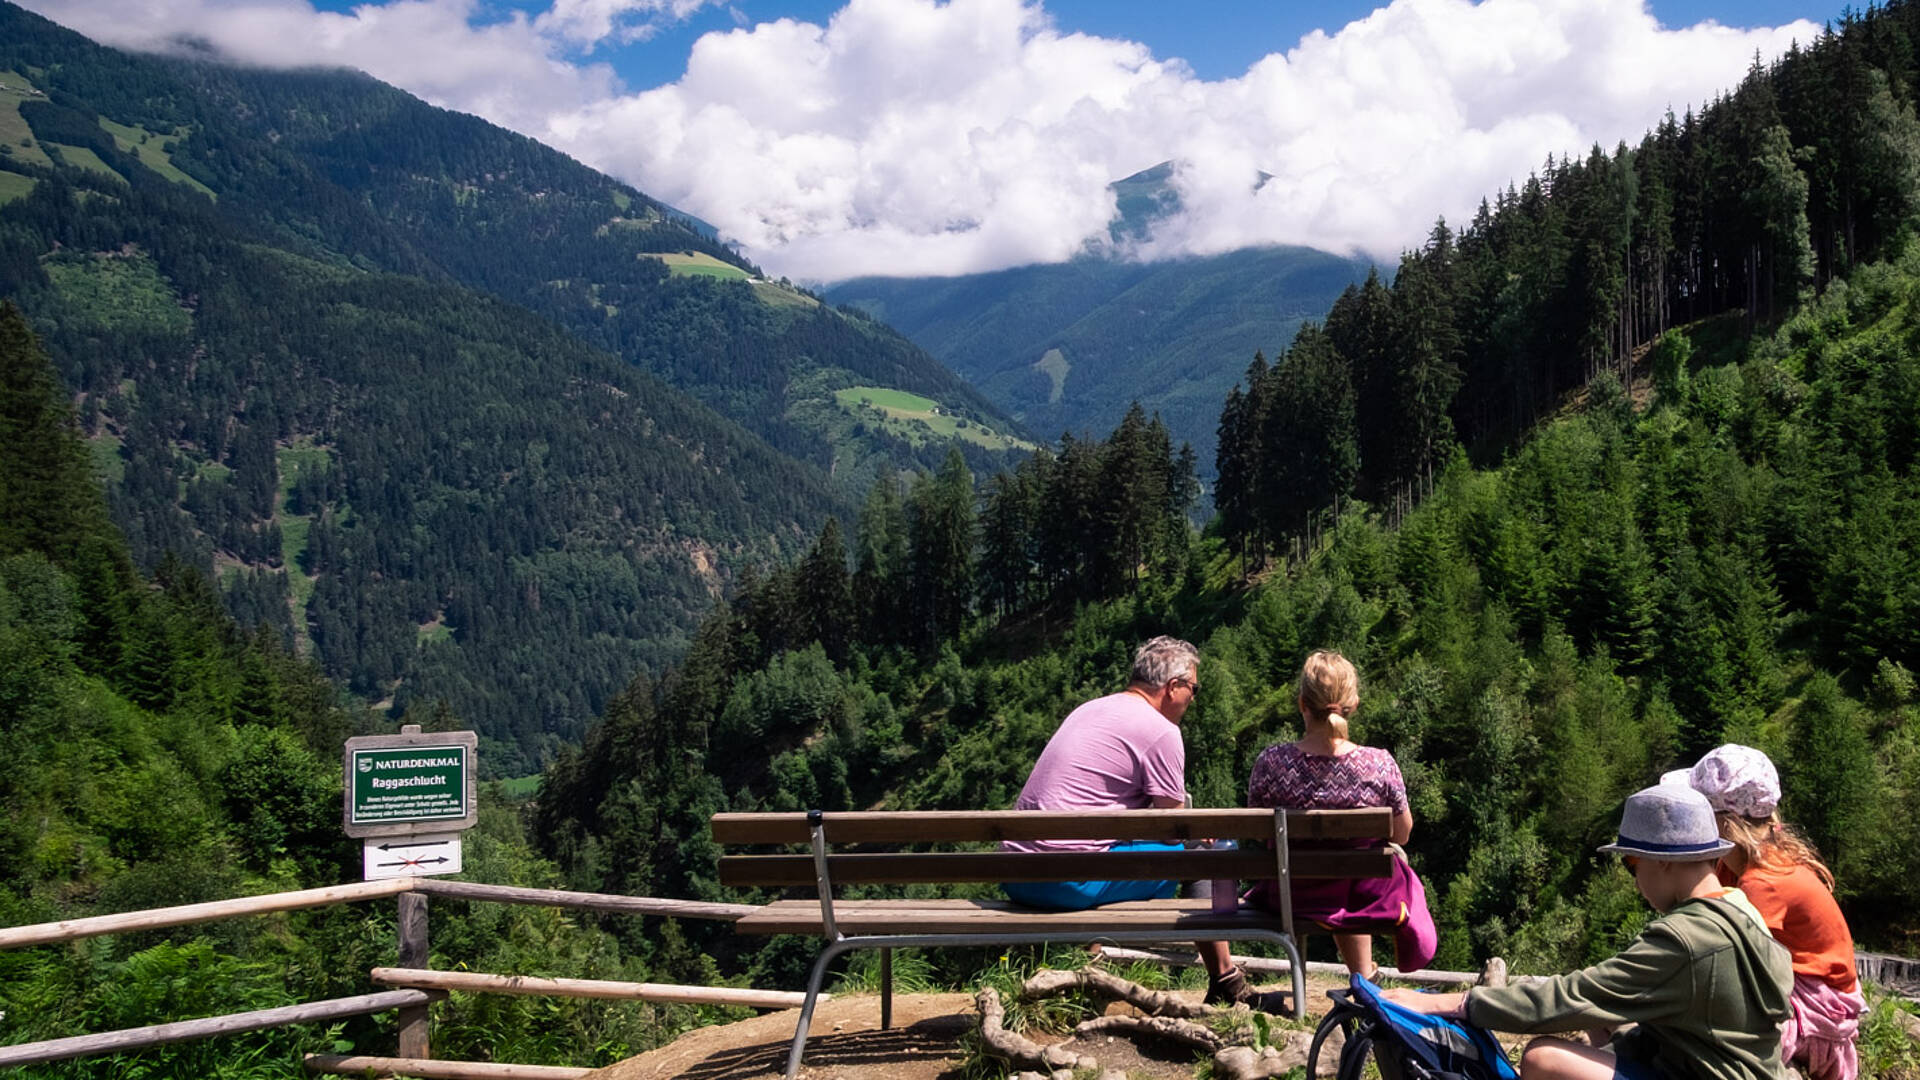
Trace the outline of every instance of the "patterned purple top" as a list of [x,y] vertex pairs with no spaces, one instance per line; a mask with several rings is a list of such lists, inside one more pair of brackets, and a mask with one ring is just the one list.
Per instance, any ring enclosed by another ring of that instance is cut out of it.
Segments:
[[1390,751],[1361,746],[1346,754],[1332,757],[1305,753],[1294,742],[1268,747],[1255,762],[1249,779],[1248,800],[1249,807],[1281,807],[1293,809],[1349,809],[1385,806],[1398,813],[1409,808],[1404,779]]

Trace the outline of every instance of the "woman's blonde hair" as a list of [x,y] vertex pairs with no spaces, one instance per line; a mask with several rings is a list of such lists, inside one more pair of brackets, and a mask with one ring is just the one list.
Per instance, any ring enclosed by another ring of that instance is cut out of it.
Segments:
[[1346,717],[1332,711],[1335,707],[1358,697],[1358,678],[1355,666],[1336,650],[1318,650],[1309,655],[1303,665],[1298,685],[1298,700],[1301,708],[1310,718],[1332,724],[1335,737],[1348,737],[1348,723]]
[[1812,844],[1775,814],[1767,818],[1757,819],[1726,811],[1716,813],[1720,834],[1735,845],[1750,866],[1788,867],[1797,863],[1811,868],[1831,892],[1834,886],[1833,874]]

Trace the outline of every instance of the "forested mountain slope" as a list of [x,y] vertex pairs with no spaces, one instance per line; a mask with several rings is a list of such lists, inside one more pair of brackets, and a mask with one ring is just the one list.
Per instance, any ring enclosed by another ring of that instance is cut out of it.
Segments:
[[[826,307],[811,295],[760,277],[756,268],[647,197],[534,142],[471,117],[436,109],[400,91],[351,72],[289,73],[197,65],[176,69],[180,79],[211,112],[233,115],[232,131],[249,149],[241,161],[230,150],[206,155],[217,191],[294,234],[315,234],[333,250],[375,254],[385,269],[443,274],[530,309],[697,397],[792,455],[829,469],[858,492],[885,462],[933,466],[946,450],[928,438],[890,438],[876,427],[857,430],[832,393],[858,384],[893,388],[932,398],[952,413],[1009,434],[1006,417],[942,365],[885,326]],[[1003,439],[958,440],[973,460],[988,467],[1006,461]],[[338,221],[342,202],[352,203],[357,221]],[[288,184],[289,159],[306,181]]]
[[[704,627],[690,656],[663,686],[638,684],[544,780],[534,833],[580,887],[719,899],[703,820],[718,809],[1008,807],[1046,739],[1074,704],[1122,685],[1131,648],[1149,635],[1173,632],[1201,644],[1200,692],[1182,727],[1196,805],[1238,805],[1256,753],[1300,732],[1290,684],[1306,651],[1335,646],[1359,662],[1363,683],[1355,737],[1393,751],[1407,777],[1417,823],[1411,847],[1441,926],[1440,968],[1473,970],[1494,954],[1523,971],[1566,970],[1608,953],[1646,918],[1628,875],[1593,849],[1610,837],[1623,796],[1725,739],[1765,748],[1786,778],[1786,816],[1804,826],[1836,869],[1841,900],[1863,945],[1912,952],[1920,894],[1920,695],[1915,689],[1920,521],[1920,259],[1836,283],[1812,310],[1637,406],[1603,375],[1582,410],[1546,424],[1500,469],[1477,471],[1458,453],[1436,478],[1433,494],[1392,528],[1356,503],[1323,536],[1314,556],[1241,591],[1238,559],[1211,537],[1183,557],[1150,556],[1144,578],[1058,616],[1064,583],[1003,614],[987,578],[976,579],[977,619],[934,649],[857,614],[850,643],[797,628],[777,582]],[[757,983],[797,979],[789,953],[754,956]],[[786,588],[819,578],[811,560],[795,567]],[[1712,340],[1722,328],[1706,323],[1675,335]],[[742,740],[770,748],[766,757],[741,758]]]
[[[938,462],[952,438],[979,463],[1005,460],[1007,424],[928,357],[883,327],[768,281],[637,193],[528,140],[438,109],[351,72],[279,74],[135,57],[103,49],[7,4],[0,8],[0,295],[19,302],[74,392],[110,482],[110,503],[139,564],[150,569],[169,551],[218,576],[237,615],[276,628],[287,648],[311,646],[327,672],[373,702],[389,698],[398,710],[443,700],[488,737],[487,768],[522,773],[577,733],[636,669],[659,666],[684,648],[685,634],[744,564],[793,552],[872,475]],[[842,399],[856,386],[912,391],[944,406],[925,418]]]
[[[354,705],[308,661],[289,656],[272,633],[245,633],[224,611],[205,576],[171,557],[150,578],[136,570],[109,516],[66,390],[15,307],[0,301],[0,762],[0,924],[10,926],[338,884],[360,876],[359,846],[340,831],[342,739],[380,724],[378,714]],[[346,905],[0,952],[0,1040],[14,1044],[373,992],[367,969],[391,960],[395,930],[393,903]],[[436,904],[432,915],[435,965],[639,980],[697,981],[707,976],[700,960],[655,934],[636,951],[549,910]],[[540,1002],[532,1008],[496,999],[443,1007],[435,1017],[434,1046],[443,1055],[597,1065],[652,1047],[698,1019],[693,1007]],[[302,1053],[391,1050],[391,1024],[370,1016],[334,1024],[307,1024],[15,1070],[37,1078],[132,1075],[227,1078],[299,1077]],[[479,880],[531,886],[553,885],[554,869],[528,852],[514,816],[482,785],[480,824],[465,834],[465,866]]]
[[[544,780],[534,831],[577,882],[601,889],[718,897],[701,823],[715,809],[1009,806],[1044,742],[1074,704],[1122,685],[1131,648],[1149,635],[1172,632],[1201,644],[1200,690],[1183,724],[1190,787],[1198,805],[1237,805],[1256,753],[1299,732],[1290,683],[1311,648],[1341,648],[1363,673],[1357,737],[1393,751],[1408,779],[1417,825],[1411,847],[1441,925],[1440,967],[1470,970],[1497,954],[1521,970],[1566,970],[1611,952],[1647,915],[1625,872],[1593,849],[1611,835],[1623,797],[1723,740],[1760,746],[1782,767],[1786,816],[1805,828],[1836,870],[1839,897],[1862,943],[1911,953],[1920,939],[1920,690],[1920,208],[1920,124],[1910,100],[1920,5],[1895,4],[1840,25],[1700,112],[1659,124],[1639,146],[1562,162],[1495,200],[1462,231],[1441,226],[1392,276],[1356,286],[1270,365],[1260,358],[1221,407],[1221,516],[1198,543],[1168,527],[1183,504],[1180,470],[1138,412],[1102,441],[1068,439],[985,486],[970,552],[900,561],[898,492],[877,488],[861,517],[850,583],[833,535],[787,572],[762,579],[701,630],[685,663],[658,687],[640,684]],[[883,616],[889,598],[948,590],[948,630]],[[828,596],[850,615],[826,627],[797,618],[793,596]],[[788,977],[787,956],[770,948],[754,962]],[[908,496],[914,506],[943,504],[931,481]],[[769,755],[741,760],[744,735]]]
[[[1211,474],[1220,401],[1256,350],[1274,354],[1285,348],[1304,321],[1322,318],[1343,289],[1365,278],[1368,262],[1298,247],[1258,247],[1207,257],[1145,263],[1103,256],[950,278],[859,278],[825,288],[826,298],[866,310],[918,343],[1042,437],[1110,431],[1134,400],[1163,416],[1176,440],[1193,443],[1206,474]],[[1114,228],[1123,235],[1143,235],[1175,198],[1165,165],[1115,183],[1120,205]]]

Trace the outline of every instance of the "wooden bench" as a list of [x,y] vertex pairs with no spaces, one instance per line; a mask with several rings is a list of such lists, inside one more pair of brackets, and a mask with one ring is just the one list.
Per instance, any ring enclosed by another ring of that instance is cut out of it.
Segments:
[[[830,962],[857,949],[881,949],[882,1027],[891,1020],[891,949],[904,947],[999,946],[1056,942],[1138,944],[1167,942],[1268,940],[1279,944],[1289,959],[1295,1017],[1304,1017],[1304,972],[1290,912],[1288,879],[1385,877],[1391,874],[1389,809],[1322,811],[1248,809],[1099,811],[721,813],[711,819],[712,836],[719,846],[808,844],[808,854],[724,854],[718,864],[723,885],[809,888],[815,898],[773,901],[734,922],[738,933],[821,935],[827,941],[811,972],[785,1073],[796,1077],[812,1016]],[[947,884],[1020,881],[1205,880],[1279,880],[1282,912],[1247,907],[1217,915],[1208,899],[1143,900],[1066,913],[1038,910],[1002,900],[911,899],[835,901],[836,884]],[[1175,842],[1226,838],[1240,842],[1240,849],[1023,853],[995,851],[872,851],[869,847],[1072,839]],[[1373,840],[1371,847],[1328,849],[1299,842]]]

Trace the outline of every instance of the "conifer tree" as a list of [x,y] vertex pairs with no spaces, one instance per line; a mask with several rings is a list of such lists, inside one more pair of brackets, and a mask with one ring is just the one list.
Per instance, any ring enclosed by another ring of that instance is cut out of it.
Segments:
[[855,625],[851,576],[847,568],[847,555],[837,518],[829,516],[815,544],[798,567],[795,582],[797,616],[804,624],[803,636],[819,642],[829,657],[838,662],[846,659]]
[[1360,470],[1357,493],[1364,499],[1379,500],[1393,481],[1393,420],[1395,315],[1393,295],[1374,268],[1360,287],[1350,287],[1328,314],[1325,329],[1332,344],[1348,363],[1355,396],[1355,420],[1359,441]]
[[1389,392],[1392,484],[1423,493],[1430,486],[1434,469],[1452,442],[1451,409],[1460,378],[1459,358],[1460,342],[1454,321],[1450,283],[1452,246],[1445,222],[1438,224],[1426,251],[1405,256],[1394,286],[1394,335],[1393,380]]
[[1092,548],[1099,542],[1097,517],[1099,500],[1096,447],[1088,442],[1064,433],[1051,471],[1052,479],[1042,498],[1041,549],[1040,566],[1050,588],[1073,600],[1092,599],[1098,593],[1093,578]]
[[988,480],[980,524],[980,580],[983,602],[1004,616],[1020,609],[1026,602],[1033,582],[1036,541],[1040,527],[1040,489],[1035,486],[1036,464],[1047,456],[1043,448],[1011,473],[1001,472]]
[[102,497],[92,474],[89,457],[56,373],[20,311],[10,302],[0,302],[0,556],[36,550],[63,564],[72,560],[86,539],[104,534],[106,527]]
[[870,489],[858,517],[853,594],[863,640],[875,644],[901,642],[906,608],[905,594],[908,570],[908,542],[907,521],[897,478],[889,472],[878,478]]
[[919,476],[909,499],[909,558],[916,627],[922,644],[932,644],[958,635],[970,610],[973,588],[975,511],[973,477],[958,449],[953,449],[934,476]]
[[1310,529],[1324,512],[1334,512],[1351,496],[1359,468],[1359,440],[1355,422],[1355,397],[1349,365],[1327,335],[1313,323],[1301,328],[1281,364],[1274,369],[1264,454],[1271,492],[1265,503],[1269,512],[1269,531],[1276,537],[1298,535]]
[[1258,430],[1249,430],[1248,397],[1237,383],[1229,390],[1217,429],[1215,506],[1222,530],[1235,554],[1244,560],[1253,530],[1252,513],[1252,486],[1256,476]]
[[1747,189],[1747,206],[1757,228],[1750,259],[1749,306],[1769,318],[1798,303],[1802,290],[1813,280],[1814,264],[1807,214],[1808,180],[1795,164],[1793,148],[1786,127],[1776,124],[1766,131],[1752,158],[1751,184]]
[[1100,498],[1097,507],[1100,541],[1094,549],[1098,554],[1097,585],[1100,594],[1112,594],[1138,581],[1139,575],[1165,521],[1166,489],[1170,465],[1164,424],[1155,433],[1138,401],[1132,404],[1101,450],[1098,470]]
[[1187,556],[1192,529],[1189,517],[1202,492],[1197,470],[1197,456],[1190,443],[1182,442],[1173,462],[1167,485],[1164,534],[1162,553],[1164,565],[1171,568],[1183,562]]

